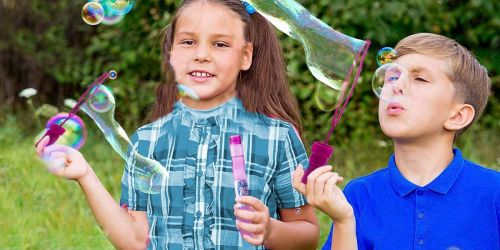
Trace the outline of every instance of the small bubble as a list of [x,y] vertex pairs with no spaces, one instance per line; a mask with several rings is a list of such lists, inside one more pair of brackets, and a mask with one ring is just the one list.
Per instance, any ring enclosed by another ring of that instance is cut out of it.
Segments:
[[114,80],[117,78],[117,72],[115,70],[111,70],[109,73],[109,79]]

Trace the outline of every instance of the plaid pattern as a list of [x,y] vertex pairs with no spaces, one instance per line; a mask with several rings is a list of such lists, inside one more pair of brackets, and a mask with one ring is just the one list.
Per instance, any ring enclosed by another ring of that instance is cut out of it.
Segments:
[[239,99],[233,98],[221,106],[207,111],[194,110],[177,101],[172,113],[154,122],[138,129],[132,138],[133,147],[142,155],[155,159],[167,170],[168,174],[162,181],[159,194],[145,194],[134,187],[134,166],[127,163],[122,180],[121,204],[132,210],[147,211],[150,230],[150,249],[263,249],[263,246],[254,247],[243,241],[236,227],[233,206],[235,202],[235,195],[229,144],[229,137],[239,133],[242,137],[250,195],[259,199],[268,206],[271,216],[279,220],[278,209],[299,207],[306,203],[305,198],[292,188],[291,173],[298,164],[308,165],[305,149],[293,127],[288,123],[259,114],[247,112]]

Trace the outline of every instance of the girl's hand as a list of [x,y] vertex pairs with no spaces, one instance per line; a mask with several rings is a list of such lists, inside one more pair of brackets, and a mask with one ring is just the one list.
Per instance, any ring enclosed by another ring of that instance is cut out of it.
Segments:
[[49,136],[47,136],[41,140],[37,147],[37,152],[38,156],[42,158],[49,172],[57,176],[72,180],[77,180],[77,181],[86,176],[89,171],[90,167],[80,152],[70,147],[59,145],[53,144],[55,145],[46,146],[49,140]]
[[333,171],[331,166],[324,166],[315,170],[308,176],[306,186],[301,181],[304,171],[302,165],[299,165],[293,174],[293,186],[296,190],[305,195],[309,204],[326,214],[336,223],[341,223],[348,222],[354,218],[353,208],[348,202],[342,191],[336,184],[343,181],[343,178]]
[[254,237],[247,235],[243,235],[243,239],[253,245],[263,245],[265,241],[268,237],[270,233],[271,229],[271,222],[268,207],[264,204],[258,199],[250,196],[244,196],[235,198],[237,203],[244,204],[250,206],[254,211],[250,211],[238,208],[237,204],[235,204],[234,209],[235,216],[240,219],[244,219],[252,222],[252,224],[239,221],[236,221],[236,225],[240,230],[244,230],[252,234]]

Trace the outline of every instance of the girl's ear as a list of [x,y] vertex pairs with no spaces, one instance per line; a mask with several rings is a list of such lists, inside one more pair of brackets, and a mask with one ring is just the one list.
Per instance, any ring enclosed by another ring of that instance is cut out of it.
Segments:
[[444,128],[448,130],[452,130],[456,131],[461,129],[467,126],[471,123],[474,118],[475,112],[474,108],[471,105],[467,104],[457,104],[450,114],[449,118],[445,121]]
[[245,71],[249,69],[250,69],[253,59],[253,43],[246,43],[246,44],[243,49],[242,63],[241,70]]

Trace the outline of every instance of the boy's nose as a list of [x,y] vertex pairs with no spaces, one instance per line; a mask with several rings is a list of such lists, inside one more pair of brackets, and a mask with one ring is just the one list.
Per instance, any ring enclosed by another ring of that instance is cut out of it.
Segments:
[[400,78],[392,85],[393,93],[394,96],[398,95],[402,95],[406,94],[405,85],[405,84],[404,80]]

